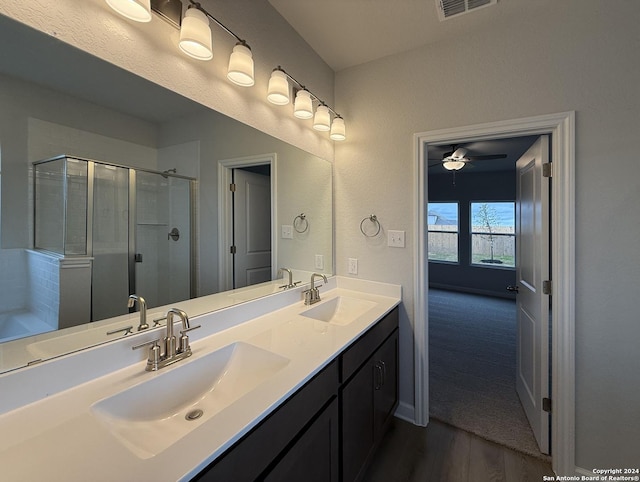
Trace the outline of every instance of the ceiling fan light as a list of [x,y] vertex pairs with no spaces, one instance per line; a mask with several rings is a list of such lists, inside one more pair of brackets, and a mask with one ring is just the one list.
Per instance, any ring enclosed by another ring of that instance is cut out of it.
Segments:
[[313,109],[311,95],[308,90],[302,89],[297,92],[294,104],[294,116],[301,119],[311,119],[313,116]]
[[152,18],[150,4],[150,0],[106,0],[106,3],[115,11],[121,15],[131,20],[138,22],[150,22]]
[[314,118],[313,128],[319,131],[326,132],[330,130],[330,113],[328,108],[326,105],[320,104],[316,110]]
[[198,60],[209,60],[213,58],[213,45],[209,21],[206,15],[196,7],[187,9],[181,25],[180,33],[179,48],[187,55]]
[[248,87],[253,86],[255,82],[254,77],[254,64],[251,50],[246,44],[241,42],[235,45],[231,54],[229,64],[227,78],[232,82],[239,86]]
[[289,83],[286,75],[281,69],[275,69],[272,73],[268,85],[268,92],[267,97],[268,101],[276,105],[286,105],[290,102],[289,91]]
[[335,141],[345,141],[346,137],[345,123],[343,118],[338,116],[334,118],[331,127],[330,138]]
[[465,163],[464,161],[456,158],[451,157],[447,157],[443,162],[443,167],[448,170],[456,171],[461,169],[464,167]]

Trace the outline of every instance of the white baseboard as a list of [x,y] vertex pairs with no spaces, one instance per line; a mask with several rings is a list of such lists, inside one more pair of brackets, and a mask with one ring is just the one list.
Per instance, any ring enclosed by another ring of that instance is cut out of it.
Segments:
[[394,416],[400,419],[410,423],[415,424],[415,413],[414,406],[405,402],[400,401],[398,406],[394,414]]

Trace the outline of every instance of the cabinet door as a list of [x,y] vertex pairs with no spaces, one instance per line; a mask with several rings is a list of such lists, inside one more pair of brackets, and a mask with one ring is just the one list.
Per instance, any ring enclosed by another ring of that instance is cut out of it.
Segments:
[[383,434],[384,428],[386,423],[393,414],[398,402],[398,330],[378,349],[374,355],[373,360],[375,372],[374,383],[374,437],[376,441],[379,441]]
[[335,399],[301,435],[265,478],[265,482],[289,482],[294,481],[317,482],[337,482],[339,478],[339,447],[338,422],[339,416],[337,399]]
[[345,386],[342,391],[342,442],[343,482],[351,482],[357,479],[358,475],[367,460],[374,443],[374,410],[373,406],[374,384],[374,365],[369,360]]

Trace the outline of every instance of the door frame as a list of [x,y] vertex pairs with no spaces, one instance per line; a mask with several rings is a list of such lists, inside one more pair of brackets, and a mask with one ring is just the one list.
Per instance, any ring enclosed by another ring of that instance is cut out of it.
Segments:
[[277,213],[277,153],[268,153],[266,154],[221,160],[218,161],[218,269],[219,291],[231,290],[233,286],[233,259],[230,252],[225,247],[231,246],[233,238],[232,207],[232,198],[229,186],[232,181],[232,171],[236,168],[264,165],[270,165],[271,213],[271,240],[272,246],[271,255],[272,277],[276,276],[274,272],[277,263],[277,235],[275,227],[278,226]]
[[414,134],[414,226],[414,257],[417,261],[414,271],[414,423],[426,427],[429,418],[428,315],[428,248],[425,237],[428,170],[428,144],[437,144],[545,134],[550,134],[553,174],[550,191],[551,199],[551,247],[552,311],[553,315],[551,352],[553,413],[551,427],[552,465],[555,472],[562,475],[575,474],[575,230],[575,111],[566,112],[431,131]]

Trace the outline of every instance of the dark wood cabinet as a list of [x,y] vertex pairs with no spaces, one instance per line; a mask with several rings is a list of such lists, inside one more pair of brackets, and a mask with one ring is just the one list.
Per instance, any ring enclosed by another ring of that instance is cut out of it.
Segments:
[[247,482],[251,481],[284,482],[303,480],[307,482],[350,482],[359,480],[379,443],[398,403],[398,308],[395,308],[354,342],[325,368],[256,427],[192,480],[215,482],[222,481]]
[[341,391],[342,426],[342,482],[350,482],[360,480],[384,433],[388,423],[398,403],[398,330],[396,329],[372,355],[343,387]]
[[294,440],[290,449],[286,451],[275,466],[270,470],[265,478],[265,482],[290,482],[294,481],[317,482],[337,482],[339,478],[339,414],[337,397],[327,406],[308,428],[304,430],[298,438]]

